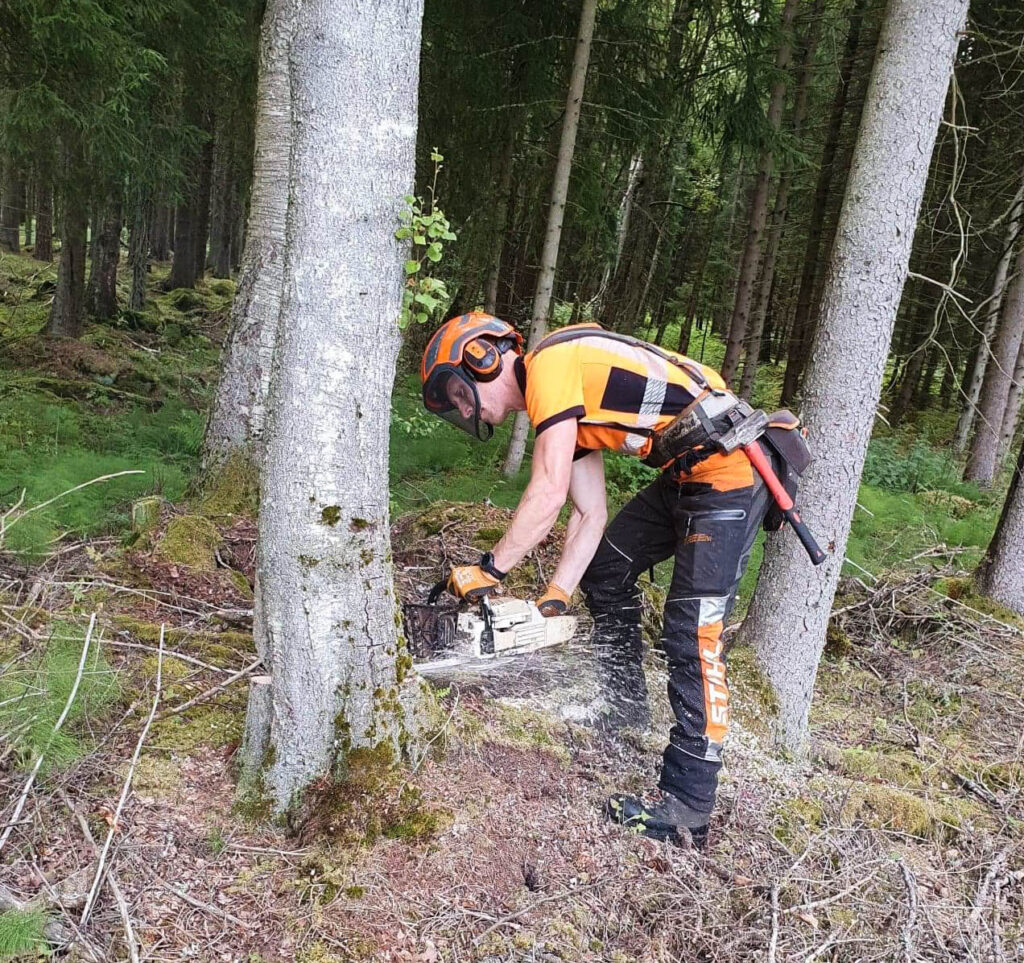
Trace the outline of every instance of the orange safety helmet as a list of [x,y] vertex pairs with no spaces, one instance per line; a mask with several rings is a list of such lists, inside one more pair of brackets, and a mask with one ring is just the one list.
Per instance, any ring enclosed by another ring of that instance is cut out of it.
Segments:
[[511,348],[521,355],[523,348],[523,338],[509,323],[482,312],[474,311],[448,320],[436,331],[427,344],[421,366],[424,407],[480,440],[487,441],[493,433],[492,426],[480,420],[480,404],[476,384],[493,380],[502,372],[502,351]]

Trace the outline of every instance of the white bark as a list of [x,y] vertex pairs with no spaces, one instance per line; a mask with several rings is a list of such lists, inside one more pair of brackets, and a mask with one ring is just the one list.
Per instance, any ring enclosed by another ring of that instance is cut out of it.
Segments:
[[224,349],[221,372],[206,434],[203,466],[204,474],[216,470],[234,451],[243,451],[252,461],[258,461],[266,414],[266,404],[281,302],[291,142],[288,55],[293,30],[297,0],[268,0],[261,31],[260,67],[257,92],[253,184],[245,246],[233,308],[230,334]]
[[398,747],[403,727],[395,602],[390,557],[387,478],[390,399],[400,338],[398,325],[406,250],[394,237],[403,200],[413,185],[422,0],[304,0],[296,18],[290,58],[293,135],[282,310],[271,385],[258,539],[257,622],[261,652],[268,652],[273,681],[272,761],[264,782],[279,812],[287,808],[311,780],[343,765],[347,751],[362,747]]
[[1001,255],[996,268],[990,297],[986,310],[986,317],[981,340],[973,366],[966,393],[965,405],[958,419],[954,440],[954,449],[958,454],[965,450],[974,422],[979,398],[995,333],[1014,249],[1021,228],[1021,216],[1024,209],[1024,179],[1011,204]]
[[981,587],[986,594],[1020,614],[1024,616],[1024,483],[1021,478],[1024,473],[1024,445],[1019,457],[1000,521],[988,550],[986,562],[982,569],[980,580]]
[[830,553],[826,563],[814,569],[791,532],[769,541],[759,583],[743,632],[757,648],[759,660],[776,693],[780,707],[777,740],[797,755],[806,747],[808,712],[829,616],[842,565],[863,464],[879,397],[894,321],[906,276],[919,210],[960,31],[965,21],[968,0],[890,0],[867,96],[823,296],[821,320],[805,385],[804,419],[818,454],[804,478],[800,498],[803,517]]
[[[566,202],[596,14],[597,0],[583,0],[578,33],[571,74],[550,201],[547,225],[536,289],[533,301],[532,316],[528,345],[531,350],[546,335]],[[503,471],[507,477],[514,476],[520,469],[524,455],[530,425],[526,412],[519,412],[516,416]]]

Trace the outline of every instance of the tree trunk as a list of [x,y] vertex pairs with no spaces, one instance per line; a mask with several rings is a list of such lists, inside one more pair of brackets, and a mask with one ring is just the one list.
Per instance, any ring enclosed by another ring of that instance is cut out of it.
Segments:
[[24,202],[24,181],[17,170],[17,162],[9,157],[2,173],[3,184],[0,188],[0,249],[15,253],[20,252],[20,225],[23,214]]
[[119,195],[104,206],[94,239],[93,258],[86,299],[87,311],[98,320],[109,320],[117,315],[117,293],[116,288],[117,270],[120,253],[120,236],[122,224],[122,207]]
[[[771,225],[764,257],[757,300],[746,338],[744,367],[740,387],[740,396],[748,401],[751,396],[761,353],[761,342],[773,287],[780,244],[788,213],[789,190],[793,171],[788,169],[780,173]],[[816,0],[807,14],[808,19],[804,49],[792,114],[791,135],[795,143],[799,142],[807,110],[809,87],[822,20],[824,0]]]
[[36,221],[35,242],[33,257],[37,260],[48,262],[52,261],[52,237],[53,233],[52,188],[50,180],[47,176],[40,176],[37,186],[36,195]]
[[209,209],[210,226],[209,237],[209,251],[206,264],[216,278],[230,277],[230,227],[232,207],[230,193],[232,188],[231,165],[231,146],[230,125],[222,111],[217,118],[214,137]]
[[498,289],[501,271],[502,256],[514,199],[512,195],[512,178],[518,125],[510,122],[505,147],[499,159],[500,169],[497,190],[499,209],[496,222],[490,265],[485,283],[484,306],[485,313],[494,315],[498,300]]
[[128,263],[131,274],[131,288],[129,306],[132,311],[141,311],[145,304],[146,296],[146,284],[149,262],[150,239],[149,232],[152,221],[152,211],[151,194],[148,188],[137,186],[133,192],[134,199],[132,223],[129,234],[129,244]]
[[1024,446],[1022,446],[1002,513],[979,574],[979,584],[984,593],[1020,615],[1024,615],[1024,480]]
[[210,222],[210,201],[214,144],[212,134],[201,148],[199,159],[199,176],[197,192],[195,199],[194,223],[195,227],[194,253],[195,259],[195,280],[200,280],[205,276]]
[[34,247],[33,238],[33,214],[34,208],[33,199],[36,188],[34,181],[26,183],[25,201],[23,221],[24,225],[24,243],[26,248],[30,248]]
[[173,259],[169,277],[166,283],[169,290],[180,288],[194,288],[196,280],[196,247],[195,243],[196,231],[194,220],[196,209],[194,197],[186,197],[181,199],[175,210],[174,227]]
[[154,261],[164,262],[168,260],[170,255],[169,232],[169,222],[173,216],[173,211],[163,204],[158,204],[153,211],[150,232],[150,255]]
[[210,258],[212,276],[216,278],[231,278],[231,246],[234,223],[236,219],[237,189],[236,184],[232,178],[228,183],[226,196],[224,197],[212,223],[216,229],[211,231]]
[[1019,421],[1022,395],[1024,388],[1024,339],[1017,352],[1017,358],[1008,392],[1001,432],[997,459],[1000,464],[1012,445]]
[[[758,172],[750,196],[750,217],[747,235],[741,260],[732,316],[721,373],[726,383],[731,383],[735,378],[749,323],[754,290],[762,257],[763,237],[767,218],[769,193],[774,161],[773,142],[770,138],[761,155]],[[777,78],[772,86],[767,113],[768,137],[773,139],[780,127],[788,83],[787,74],[792,54],[792,25],[800,0],[786,0],[781,17],[781,37],[775,65]]]
[[927,336],[930,332],[929,321],[929,303],[924,297],[924,292],[919,290],[919,299],[911,310],[911,316],[907,324],[909,335],[909,354],[899,376],[899,387],[890,409],[888,419],[891,427],[898,427],[911,407],[920,378],[927,349]]
[[223,352],[221,372],[206,433],[202,472],[209,478],[234,452],[246,462],[258,464],[266,414],[266,404],[281,305],[292,130],[290,120],[291,103],[288,52],[294,30],[295,0],[269,0],[262,25],[259,74],[257,94],[252,196],[244,252],[233,306],[230,333]]
[[987,365],[977,411],[977,419],[963,478],[985,488],[992,485],[998,466],[999,444],[1013,372],[1024,333],[1024,239],[1020,239],[1013,267],[1013,275],[1003,299],[998,326],[992,350],[992,361]]
[[[544,245],[534,298],[528,346],[532,349],[546,334],[566,201],[596,13],[597,0],[583,0],[578,33],[550,201]],[[520,469],[524,455],[530,425],[525,412],[519,412],[516,416],[503,471],[506,477],[514,476]]]
[[794,318],[788,346],[786,368],[781,399],[782,404],[790,404],[798,390],[807,356],[807,348],[811,333],[811,306],[817,282],[824,224],[835,168],[835,161],[848,100],[850,82],[857,57],[867,0],[857,0],[850,14],[850,21],[837,85],[833,100],[813,199]]
[[1000,256],[997,262],[990,296],[986,311],[979,349],[975,356],[966,392],[965,404],[958,419],[953,445],[955,452],[960,453],[965,450],[973,426],[993,340],[998,322],[1014,247],[1020,234],[1022,215],[1024,211],[1024,172],[1022,172],[1021,183],[1008,211],[1007,227]]
[[914,234],[959,35],[966,19],[967,0],[890,0],[874,65],[822,301],[822,314],[805,386],[804,420],[812,438],[828,446],[828,457],[817,457],[804,477],[801,494],[802,515],[830,553],[824,564],[812,570],[802,549],[788,532],[769,540],[757,589],[742,632],[757,647],[758,659],[779,701],[778,741],[797,756],[806,750],[808,712],[832,603],[842,567],[863,464],[874,421],[893,325],[907,273]]
[[62,241],[59,261],[57,283],[47,328],[47,335],[58,337],[76,337],[80,334],[85,314],[85,276],[87,221],[86,208],[76,196],[65,196],[61,237]]
[[371,751],[376,759],[395,759],[406,743],[403,681],[390,557],[388,475],[390,400],[400,336],[398,322],[407,248],[393,237],[403,197],[413,190],[421,0],[305,0],[297,10],[291,53],[292,155],[279,352],[270,398],[273,417],[267,437],[263,499],[258,524],[257,631],[271,667],[273,692],[272,755],[264,781],[278,813],[288,810],[312,779],[343,771],[350,753]]

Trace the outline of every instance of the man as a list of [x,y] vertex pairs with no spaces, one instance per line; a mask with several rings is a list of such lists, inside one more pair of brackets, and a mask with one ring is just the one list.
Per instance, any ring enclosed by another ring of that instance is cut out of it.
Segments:
[[[646,800],[617,794],[608,800],[607,813],[613,819],[654,838],[690,838],[703,847],[714,802],[730,705],[720,636],[757,531],[769,505],[768,491],[742,451],[722,454],[700,443],[701,431],[687,433],[668,456],[661,440],[679,426],[699,423],[724,428],[737,402],[717,373],[686,358],[588,324],[555,331],[524,357],[521,337],[508,323],[475,311],[447,321],[428,342],[421,370],[425,406],[482,441],[513,412],[525,410],[536,433],[530,479],[504,538],[475,565],[454,568],[448,586],[455,595],[471,599],[490,592],[549,532],[568,496],[572,503],[563,551],[550,583],[537,603],[544,615],[564,614],[578,585],[595,620],[595,645],[617,724],[647,724],[647,705],[643,673],[639,574],[674,554],[674,570],[665,605],[662,644],[668,661],[669,699],[676,718],[663,759],[658,798]],[[663,469],[657,480],[634,497],[608,526],[602,451],[628,452]]]

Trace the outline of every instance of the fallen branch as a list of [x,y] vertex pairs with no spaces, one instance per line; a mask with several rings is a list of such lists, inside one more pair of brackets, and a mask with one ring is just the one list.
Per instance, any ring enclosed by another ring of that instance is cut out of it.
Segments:
[[11,818],[0,835],[0,851],[2,851],[13,829],[18,823],[23,809],[45,756],[46,750],[63,725],[69,713],[80,685],[96,620],[96,612],[91,617],[83,645],[75,679],[62,712],[55,724],[50,739],[40,751],[16,804]]
[[776,963],[776,957],[778,941],[779,921],[779,883],[775,881],[772,885],[770,894],[772,915],[771,920],[771,928],[769,942],[767,952],[767,963]]
[[[133,929],[126,899],[116,879],[111,872],[106,875],[106,882],[117,905],[124,930],[131,961],[131,963],[139,963],[138,943]],[[58,789],[58,794],[78,823],[83,836],[95,852],[97,847],[93,836],[85,818],[75,807],[63,789]]]
[[249,930],[251,926],[235,916],[212,905],[201,901],[191,896],[182,889],[171,884],[157,875],[154,880],[165,890],[188,904],[209,914],[233,923],[242,929]]
[[604,884],[611,877],[605,877],[590,883],[546,896],[534,901],[523,908],[505,916],[497,920],[474,939],[474,945],[479,945],[491,932],[500,927],[508,924],[529,912],[541,904],[566,898]]
[[156,681],[153,701],[150,712],[141,732],[125,779],[114,815],[100,854],[99,865],[81,919],[81,926],[86,925],[95,901],[102,878],[106,861],[114,835],[118,827],[120,819],[130,788],[132,779],[140,757],[143,744],[155,716],[161,693],[165,624],[161,624]]
[[913,930],[916,923],[918,904],[917,890],[914,876],[903,860],[901,858],[899,865],[907,891],[908,917],[901,931],[901,939],[906,963],[912,963],[914,954]]
[[168,716],[181,713],[223,690],[232,684],[247,676],[263,664],[261,657],[245,667],[237,671],[223,681],[211,687],[180,705],[169,708],[157,716],[158,720]]

